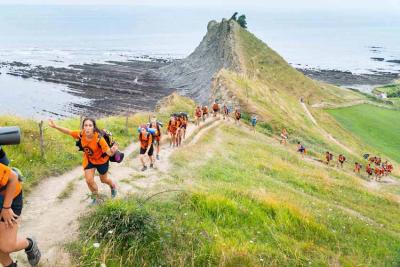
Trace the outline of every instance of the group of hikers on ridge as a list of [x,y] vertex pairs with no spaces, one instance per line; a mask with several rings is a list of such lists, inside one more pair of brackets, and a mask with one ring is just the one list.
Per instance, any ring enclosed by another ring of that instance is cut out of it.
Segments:
[[[376,156],[372,157],[368,154],[364,154],[363,157],[367,162],[366,164],[365,171],[369,178],[375,178],[376,181],[380,181],[383,176],[387,176],[391,173],[393,169],[393,165],[387,161],[383,162],[381,158]],[[326,150],[325,157],[325,164],[331,166],[334,157],[332,153]],[[343,154],[339,154],[337,158],[336,166],[342,168],[346,160],[346,158]],[[355,162],[353,171],[357,174],[361,174],[361,171],[363,167],[360,162]]]
[[[381,157],[373,156],[373,157],[368,154],[366,154],[363,156],[368,162],[366,166],[366,171],[369,177],[374,177],[376,181],[380,181],[383,176],[386,176],[390,174],[393,170],[393,166],[390,162],[386,161],[382,161]],[[355,169],[361,168],[362,166],[358,167],[356,163]]]
[[[16,267],[17,263],[12,260],[9,254],[22,250],[26,252],[28,260],[31,266],[35,266],[40,262],[41,254],[36,241],[33,237],[23,238],[18,235],[18,219],[22,211],[23,202],[22,173],[17,169],[9,167],[9,160],[0,146],[0,263],[7,267]],[[79,130],[73,130],[59,126],[53,120],[49,119],[49,126],[69,136],[76,141],[76,146],[83,152],[82,167],[86,183],[91,193],[91,204],[99,204],[99,189],[94,177],[97,170],[101,182],[109,187],[111,199],[117,196],[117,185],[109,175],[110,162],[122,162],[124,155],[119,149],[118,143],[113,139],[112,134],[105,129],[99,129],[94,118],[85,118],[82,122]],[[160,159],[160,145],[163,134],[162,129],[165,125],[152,116],[147,123],[141,124],[133,134],[138,136],[139,149],[140,153],[139,159],[142,166],[140,171],[145,171],[149,168],[154,168],[156,161]],[[186,132],[189,122],[189,115],[184,112],[172,113],[165,127],[165,132],[169,138],[169,146],[173,148],[180,147],[186,137]],[[211,116],[216,117],[221,117],[225,120],[230,120],[230,115],[234,120],[238,126],[243,115],[237,107],[231,115],[231,109],[225,104],[221,106],[215,101],[211,107],[211,114],[207,106],[197,106],[194,111],[194,121],[197,126]],[[393,165],[387,161],[383,161],[378,157],[365,154],[364,157],[367,161],[365,170],[369,177],[374,176],[376,181],[380,181],[382,177],[391,173],[393,169]],[[285,128],[281,130],[279,141],[282,145],[287,145],[290,136]],[[335,166],[342,168],[346,161],[345,155],[339,153]],[[301,142],[297,142],[297,150],[303,158],[307,153],[307,149]],[[325,156],[325,163],[331,167],[334,157],[331,152],[326,151]],[[250,119],[251,128],[254,132],[257,122],[257,115],[253,114]],[[359,174],[363,166],[355,161],[354,172]]]
[[[156,117],[152,117],[149,123],[140,125],[138,129],[139,134],[138,138],[140,146],[140,159],[142,166],[142,171],[147,170],[146,158],[148,158],[150,168],[154,168],[155,160],[160,160],[160,145],[162,134],[161,128],[163,127],[163,122],[158,121]],[[178,147],[182,145],[182,141],[186,138],[186,132],[188,124],[188,114],[184,112],[175,113],[171,115],[166,128],[166,132],[169,137],[170,141],[170,147]],[[156,150],[156,155],[154,158],[154,147]]]

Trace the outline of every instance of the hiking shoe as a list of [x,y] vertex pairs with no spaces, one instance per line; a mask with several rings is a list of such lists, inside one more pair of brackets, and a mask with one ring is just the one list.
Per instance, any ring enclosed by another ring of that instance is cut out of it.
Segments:
[[98,203],[96,198],[92,198],[90,205],[96,205]]
[[156,159],[159,160],[160,160],[160,159],[159,155],[156,155]]
[[143,171],[147,170],[147,166],[142,166],[144,167],[140,170]]
[[150,165],[150,168],[154,168],[154,166],[152,162]]
[[111,198],[115,198],[117,194],[116,186],[114,183],[113,186],[111,189]]
[[39,262],[41,257],[41,253],[37,245],[37,243],[35,239],[33,238],[27,238],[32,242],[32,246],[30,250],[25,250],[25,252],[27,255],[28,261],[31,266],[36,266]]

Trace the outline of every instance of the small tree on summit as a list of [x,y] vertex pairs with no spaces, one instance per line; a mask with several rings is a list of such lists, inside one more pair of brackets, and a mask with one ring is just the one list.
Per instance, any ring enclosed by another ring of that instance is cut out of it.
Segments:
[[247,28],[247,24],[246,17],[244,14],[240,16],[239,17],[237,20],[238,23],[241,27],[246,29]]
[[236,21],[241,27],[246,29],[247,28],[247,24],[246,17],[244,14],[240,16],[237,19],[238,12],[235,12],[230,19]]

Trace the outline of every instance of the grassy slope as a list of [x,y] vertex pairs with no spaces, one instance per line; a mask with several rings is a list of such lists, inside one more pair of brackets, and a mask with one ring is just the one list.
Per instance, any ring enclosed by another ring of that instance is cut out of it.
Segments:
[[[234,95],[244,111],[258,114],[260,121],[277,136],[283,127],[287,128],[291,142],[302,141],[312,154],[319,157],[326,150],[333,151],[336,155],[344,152],[342,148],[338,147],[328,139],[322,136],[320,132],[307,117],[299,101],[300,97],[304,97],[306,103],[310,105],[322,102],[336,104],[341,104],[366,99],[366,97],[356,92],[313,81],[294,69],[276,53],[252,34],[242,28],[235,28],[235,38],[237,45],[237,51],[245,67],[245,74],[237,74],[223,69],[217,77],[219,83],[224,84],[224,88],[230,92],[226,95]],[[350,160],[360,160],[363,144],[352,135],[346,134],[341,141],[359,152],[354,155],[347,155]],[[331,116],[325,116],[323,121],[321,122],[326,130],[337,127],[337,123]],[[309,108],[313,114],[321,112],[321,110]],[[216,91],[217,99],[220,92]]]
[[380,87],[375,88],[373,92],[378,94],[379,93],[387,93],[390,98],[391,93],[392,94],[398,94],[400,91],[400,83],[396,83],[398,84],[393,84]]
[[[45,159],[41,158],[40,154],[38,121],[30,120],[7,116],[2,116],[0,119],[0,126],[18,125],[22,130],[22,135],[23,139],[21,144],[17,146],[8,146],[4,148],[11,160],[11,165],[21,169],[27,179],[24,183],[24,187],[25,191],[29,191],[33,185],[37,184],[42,179],[49,176],[63,173],[79,165],[82,158],[82,153],[77,151],[74,140],[46,126],[44,131],[45,151]],[[112,132],[115,139],[119,142],[121,147],[125,147],[137,137],[137,132],[135,128],[140,124],[147,122],[150,115],[149,113],[137,113],[130,117],[128,121],[129,132],[126,132],[126,117],[112,117],[99,120],[98,124],[100,128],[106,128]],[[161,113],[156,113],[162,121],[167,121],[169,112],[166,109],[173,107],[180,111],[192,112],[194,104],[193,101],[180,97],[174,94],[164,101],[169,102]],[[57,122],[63,126],[72,129],[79,129],[79,118],[74,118]]]
[[396,110],[390,110],[368,105],[361,105],[357,106],[330,110],[328,112],[349,131],[360,137],[361,140],[366,143],[389,156],[398,162],[400,162],[400,157],[399,153],[400,149],[400,140],[399,136],[400,130],[400,111]]
[[[120,266],[121,259],[129,266],[269,266],[305,265],[318,266],[336,265],[389,266],[399,263],[400,236],[399,203],[389,195],[368,190],[360,179],[351,172],[351,167],[347,165],[343,171],[322,165],[316,162],[302,160],[292,145],[288,151],[274,140],[262,134],[252,135],[246,130],[230,125],[224,125],[211,131],[197,145],[184,147],[173,155],[174,168],[170,175],[178,181],[187,181],[186,192],[160,201],[158,197],[142,205],[132,198],[126,202],[111,202],[89,215],[82,227],[83,236],[93,236],[74,248],[79,253],[81,266],[93,266],[105,261],[108,266]],[[92,245],[96,241],[101,243],[101,249],[93,249]],[[113,234],[107,234],[109,230],[113,230]],[[123,243],[116,240],[128,240]],[[132,226],[136,231],[129,231]]]

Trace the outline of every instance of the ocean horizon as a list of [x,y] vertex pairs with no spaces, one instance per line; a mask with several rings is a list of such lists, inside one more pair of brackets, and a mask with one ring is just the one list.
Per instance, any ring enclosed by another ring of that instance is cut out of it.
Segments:
[[[206,31],[207,23],[211,20],[220,21],[223,17],[228,18],[236,11],[228,8],[219,10],[200,8],[173,8],[122,6],[0,6],[0,61],[19,61],[36,65],[66,66],[70,64],[78,64],[111,60],[126,60],[145,55],[169,58],[181,58],[190,54],[200,42]],[[391,72],[400,72],[400,64],[393,64],[386,60],[400,60],[400,36],[398,32],[400,25],[400,18],[392,13],[367,12],[316,10],[251,10],[243,11],[247,17],[249,30],[281,55],[293,66],[324,69],[335,69],[357,73],[367,73],[372,71]]]
[[[201,41],[207,30],[207,23],[212,20],[220,21],[224,18],[228,18],[236,11],[247,16],[248,29],[278,53],[295,68],[332,69],[357,73],[368,73],[385,72],[400,73],[400,65],[387,60],[400,60],[400,36],[398,32],[400,25],[400,16],[386,12],[327,10],[284,10],[280,9],[262,10],[251,9],[235,10],[228,7],[221,9],[191,8],[184,7],[104,6],[31,6],[0,5],[0,62],[18,62],[45,66],[66,67],[72,64],[101,63],[112,60],[125,61],[145,56],[160,58],[177,59],[185,57],[193,51]],[[0,67],[0,89],[7,98],[7,103],[2,101],[1,113],[14,114],[26,117],[44,117],[55,112],[64,116],[72,116],[67,106],[73,103],[91,104],[89,99],[79,98],[69,93],[68,86],[9,76],[6,69]],[[49,95],[49,101],[41,101],[43,94]]]

